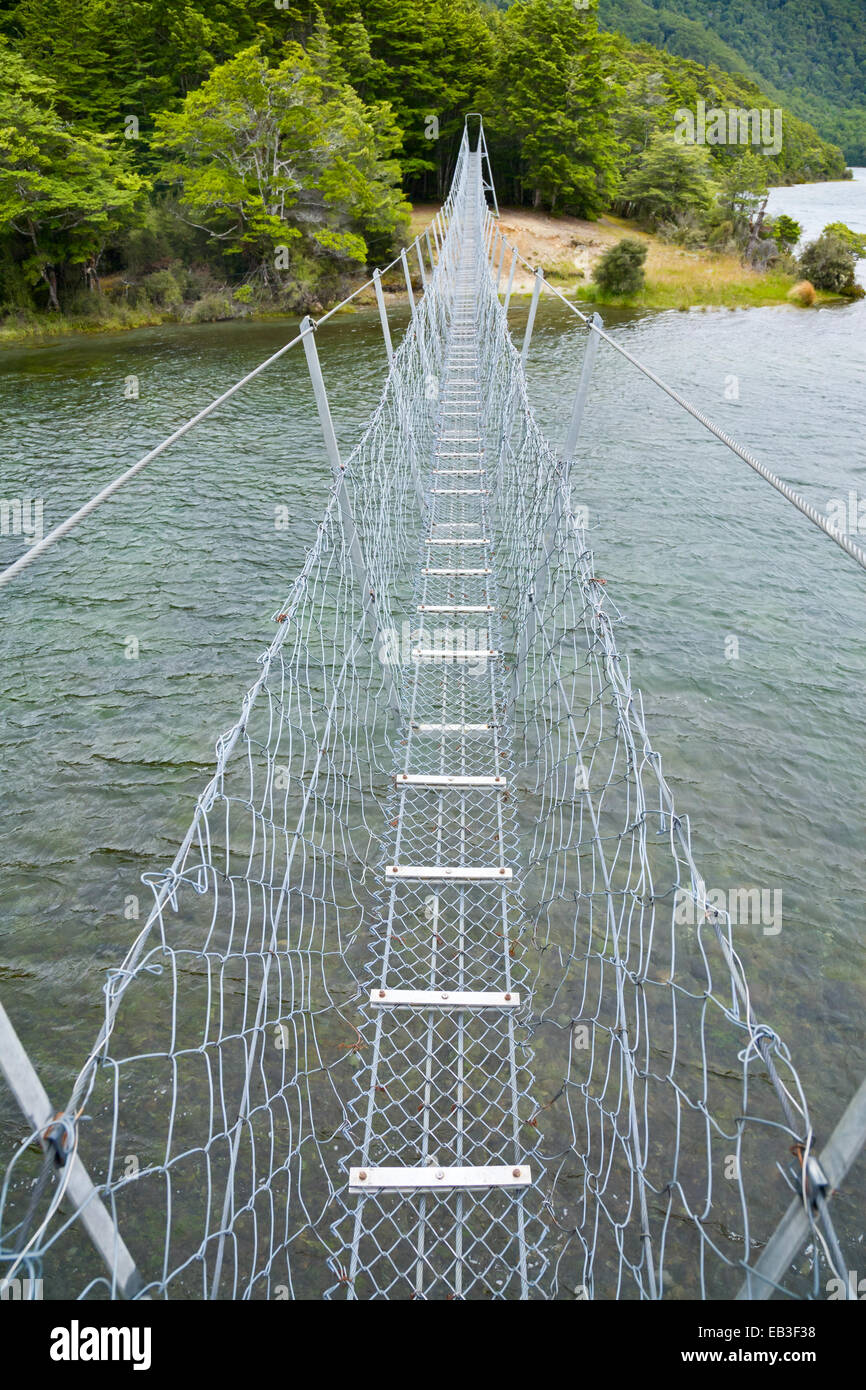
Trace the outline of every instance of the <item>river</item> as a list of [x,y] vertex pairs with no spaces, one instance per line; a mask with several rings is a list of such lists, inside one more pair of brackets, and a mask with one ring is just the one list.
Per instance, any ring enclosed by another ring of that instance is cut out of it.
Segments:
[[[215,738],[231,724],[325,503],[329,478],[302,353],[293,351],[129,485],[4,592],[0,649],[0,762],[3,770],[2,919],[0,994],[52,1097],[60,1100],[101,1022],[104,972],[121,957],[148,902],[139,875],[171,861],[212,764]],[[793,1050],[820,1137],[826,1137],[866,1070],[863,1022],[866,977],[861,905],[866,895],[863,704],[866,681],[866,575],[760,479],[613,352],[601,346],[585,421],[576,498],[587,507],[598,571],[626,616],[618,641],[645,696],[647,717],[710,888],[755,885],[782,894],[782,930],[738,929],[758,1014],[779,1029]],[[1,496],[44,497],[46,527],[53,525],[194,411],[295,333],[294,322],[167,327],[2,350],[0,361],[4,454]],[[866,301],[824,308],[608,314],[617,338],[820,507],[866,492]],[[375,311],[366,309],[323,326],[319,344],[339,440],[346,452],[379,391],[385,360]],[[531,398],[554,440],[564,436],[583,334],[565,307],[546,301],[537,320],[529,364]],[[866,170],[854,182],[774,190],[770,205],[803,221],[808,237],[835,219],[866,232]],[[845,1234],[862,1238],[863,1163],[839,1203]],[[22,1122],[5,1091],[0,1096],[0,1158],[21,1138]],[[23,548],[20,537],[0,540],[0,561],[7,563]],[[294,521],[289,532],[274,528],[275,506],[286,504]],[[517,300],[511,312],[515,333],[522,332],[527,305]]]

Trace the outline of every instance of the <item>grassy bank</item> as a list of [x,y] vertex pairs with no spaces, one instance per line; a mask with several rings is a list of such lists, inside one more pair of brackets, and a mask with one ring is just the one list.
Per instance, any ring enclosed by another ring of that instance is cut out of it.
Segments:
[[[300,318],[308,311],[315,317],[365,282],[367,275],[360,273],[352,280],[345,280],[324,303],[315,298],[312,291],[298,299],[277,299],[247,294],[235,286],[217,286],[192,299],[173,298],[169,304],[156,302],[139,289],[134,303],[119,301],[110,292],[78,295],[74,311],[57,313],[22,310],[4,317],[0,322],[0,346],[29,343],[35,346],[68,336],[122,331],[168,324],[193,324],[241,319]],[[401,274],[393,272],[381,280],[389,298],[405,298],[405,283]],[[371,290],[360,294],[354,304],[376,303]]]
[[[664,310],[701,307],[737,309],[785,303],[797,277],[777,269],[757,271],[743,265],[736,255],[675,246],[641,230],[627,220],[606,216],[594,222],[505,208],[499,224],[507,239],[517,246],[528,265],[518,264],[513,286],[514,295],[531,293],[534,267],[542,267],[549,282],[583,305]],[[334,298],[323,303],[308,297],[303,305],[252,297],[236,287],[211,285],[196,297],[162,304],[148,294],[148,286],[136,287],[135,303],[119,301],[109,284],[105,293],[80,296],[73,313],[19,311],[0,320],[0,345],[29,342],[35,345],[68,335],[118,331],[172,323],[200,323],[234,319],[316,315],[363,283],[367,275],[360,272],[354,281],[344,280]],[[639,238],[647,244],[646,285],[632,296],[606,296],[593,282],[593,266],[606,249],[626,236]],[[402,272],[397,269],[382,279],[385,289],[394,300],[406,298]],[[413,212],[411,235],[425,228],[437,210],[435,205],[417,205]],[[818,293],[815,304],[840,302],[837,296]],[[371,290],[356,299],[356,305],[376,302]],[[420,290],[417,268],[412,280]]]
[[[789,292],[799,277],[779,269],[755,270],[743,264],[737,255],[677,246],[639,229],[634,223],[608,215],[593,223],[567,218],[555,219],[537,214],[507,210],[502,215],[502,229],[531,266],[540,266],[549,280],[570,297],[593,307],[606,305],[663,310],[703,307],[736,309],[786,303]],[[602,254],[625,236],[643,241],[647,245],[646,284],[640,292],[627,296],[605,295],[593,281],[594,266]],[[515,278],[516,293],[531,292],[532,276],[524,267]],[[838,302],[837,296],[817,294],[815,304]]]

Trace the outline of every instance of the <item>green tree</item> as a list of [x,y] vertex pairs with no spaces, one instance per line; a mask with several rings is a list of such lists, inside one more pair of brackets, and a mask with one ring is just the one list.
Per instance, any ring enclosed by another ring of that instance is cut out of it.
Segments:
[[672,134],[657,132],[652,138],[645,154],[637,167],[626,180],[618,195],[618,202],[629,215],[652,227],[683,213],[706,214],[712,204],[713,192],[708,159],[702,147],[678,142]]
[[857,290],[855,278],[856,255],[843,239],[825,232],[805,248],[799,262],[802,273],[818,289],[839,294],[855,294]]
[[597,32],[596,1],[579,8],[570,0],[516,0],[497,27],[497,59],[491,80],[492,129],[499,152],[505,156],[519,202],[530,196],[533,205],[595,218],[608,206],[618,178],[618,149],[612,121],[617,92],[606,80],[605,47]]
[[866,235],[854,231],[842,222],[834,222],[824,227],[822,235],[835,236],[845,244],[854,254],[857,259],[866,258]]
[[739,228],[750,229],[768,193],[767,168],[767,158],[750,151],[737,158],[725,160],[718,182],[719,186],[719,202],[722,212],[730,217]]
[[493,62],[493,38],[479,0],[362,0],[325,0],[325,12],[350,80],[364,101],[390,103],[403,134],[401,162],[405,179],[419,191],[445,196],[468,109],[478,109],[478,92]]
[[604,252],[596,265],[594,272],[594,282],[605,295],[626,296],[638,293],[645,285],[644,265],[648,249],[647,244],[635,238],[625,238]]
[[370,247],[378,256],[403,230],[407,209],[398,190],[399,168],[390,157],[400,138],[387,106],[364,106],[333,60],[326,27],[319,25],[308,53],[297,43],[285,45],[283,61],[272,67],[256,45],[216,69],[201,87],[187,96],[180,111],[164,113],[158,120],[154,144],[168,156],[163,175],[182,183],[182,202],[191,217],[230,252],[243,257],[252,275],[267,285],[280,285],[281,272],[292,269],[292,253],[306,253],[345,264],[364,264]]
[[44,284],[51,308],[59,311],[58,270],[67,265],[82,265],[88,283],[96,289],[99,258],[109,237],[125,223],[144,185],[140,176],[129,170],[107,136],[70,126],[55,110],[56,84],[32,72],[5,44],[0,44],[0,228],[5,236],[14,235],[18,243],[18,259],[30,284]]
[[772,226],[772,233],[780,250],[787,251],[796,245],[802,235],[802,225],[792,218],[785,214],[779,214],[774,218]]

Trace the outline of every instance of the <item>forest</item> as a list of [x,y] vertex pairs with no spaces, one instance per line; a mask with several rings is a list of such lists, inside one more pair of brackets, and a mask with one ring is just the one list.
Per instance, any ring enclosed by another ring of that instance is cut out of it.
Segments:
[[[283,0],[0,0],[0,316],[25,324],[53,314],[125,324],[145,321],[150,308],[206,320],[253,308],[286,312],[334,301],[366,266],[386,260],[406,239],[411,201],[439,199],[448,186],[467,110],[482,111],[502,201],[588,218],[637,206],[634,192],[665,178],[678,109],[708,107],[768,108],[779,104],[746,74],[699,62],[599,28],[598,0],[519,0],[506,7],[478,0],[332,0],[311,4]],[[759,185],[845,177],[843,153],[785,107],[781,150],[769,157],[726,145],[676,152],[674,162],[689,162],[692,210],[709,206],[713,189]]]
[[677,55],[712,62],[732,72],[742,72],[816,128],[823,137],[841,146],[850,164],[866,164],[866,9],[860,0],[600,0],[600,26],[661,47]]

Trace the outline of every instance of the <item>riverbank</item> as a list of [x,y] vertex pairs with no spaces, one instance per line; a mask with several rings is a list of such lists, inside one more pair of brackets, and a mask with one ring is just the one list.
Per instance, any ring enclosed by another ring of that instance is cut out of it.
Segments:
[[[595,222],[569,217],[556,218],[524,210],[502,209],[500,229],[529,265],[517,264],[512,292],[519,294],[531,293],[534,267],[543,268],[546,278],[566,295],[584,304],[655,309],[726,308],[760,307],[787,302],[788,293],[800,277],[777,269],[758,271],[743,265],[737,255],[678,247],[638,228],[633,222],[607,214]],[[593,283],[594,266],[605,251],[627,236],[644,242],[649,247],[645,265],[646,285],[639,293],[627,296],[605,296]],[[838,296],[817,294],[815,303],[841,302]],[[509,268],[503,269],[504,280]]]
[[[506,238],[517,247],[523,260],[515,267],[512,294],[531,294],[535,267],[543,268],[546,278],[569,297],[585,305],[651,309],[730,308],[759,307],[784,303],[798,277],[780,270],[757,271],[743,265],[735,255],[678,247],[642,230],[628,220],[606,215],[595,222],[569,217],[555,217],[521,209],[502,209],[499,226]],[[315,316],[331,306],[314,301],[302,305],[250,300],[231,286],[220,286],[189,302],[160,304],[140,296],[136,304],[125,303],[109,293],[91,294],[92,306],[71,315],[23,312],[0,321],[0,346],[28,342],[36,346],[67,336],[113,332],[178,323],[200,323],[247,319],[265,320],[310,312]],[[594,268],[601,255],[625,236],[638,238],[648,244],[645,287],[636,295],[614,297],[603,295],[593,283]],[[427,227],[439,206],[419,203],[413,210],[411,228],[413,235]],[[394,270],[382,280],[391,302],[405,302],[403,274]],[[366,290],[354,302],[359,305],[375,302],[372,290]],[[361,273],[342,290],[346,294],[365,283]],[[838,302],[838,296],[817,294],[815,304]],[[420,289],[420,278],[416,267],[412,282]],[[503,268],[503,286],[508,277],[511,263]]]

